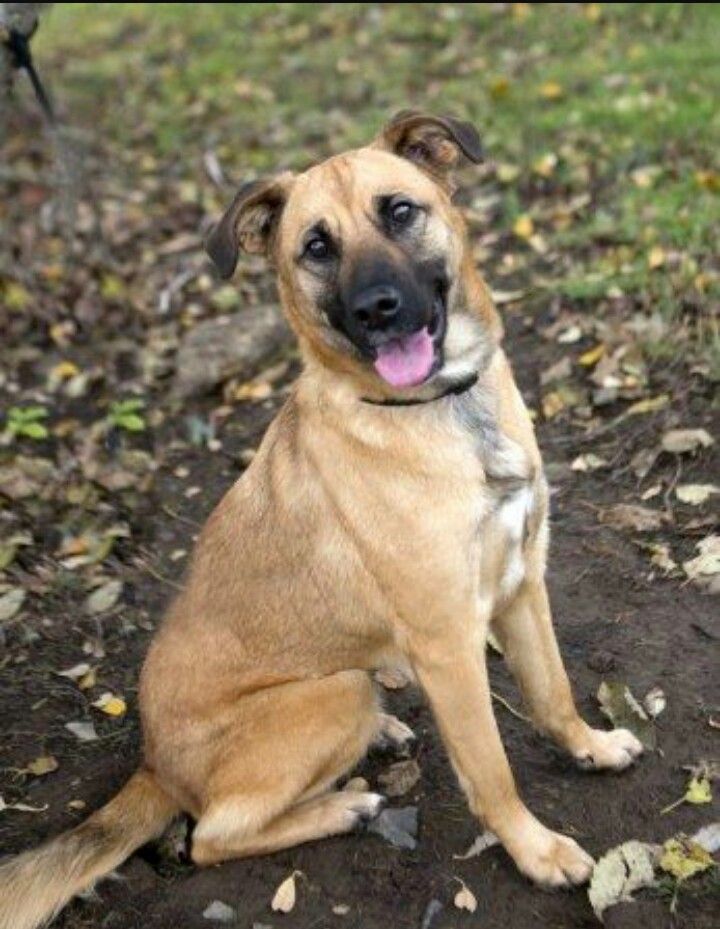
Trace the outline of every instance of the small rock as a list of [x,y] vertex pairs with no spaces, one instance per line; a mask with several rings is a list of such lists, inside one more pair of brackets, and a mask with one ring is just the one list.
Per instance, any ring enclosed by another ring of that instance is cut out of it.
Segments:
[[274,356],[292,343],[291,332],[280,311],[274,304],[245,308],[233,315],[205,321],[192,329],[185,338],[178,352],[175,391],[182,397],[201,394],[210,390],[231,377],[239,376],[249,378]]
[[368,825],[368,831],[378,834],[395,847],[404,849],[413,850],[417,847],[416,839],[418,828],[418,809],[414,806],[383,810],[378,817]]
[[215,900],[204,910],[203,917],[208,920],[225,923],[231,922],[235,919],[236,913],[234,909],[223,902],[219,900]]

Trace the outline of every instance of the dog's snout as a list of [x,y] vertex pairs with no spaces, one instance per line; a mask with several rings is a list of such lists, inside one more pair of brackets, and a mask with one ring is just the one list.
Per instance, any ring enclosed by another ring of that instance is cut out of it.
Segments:
[[396,321],[402,306],[402,298],[399,290],[393,285],[382,284],[369,287],[361,291],[355,298],[352,305],[352,312],[357,321],[366,329],[382,329],[389,326]]

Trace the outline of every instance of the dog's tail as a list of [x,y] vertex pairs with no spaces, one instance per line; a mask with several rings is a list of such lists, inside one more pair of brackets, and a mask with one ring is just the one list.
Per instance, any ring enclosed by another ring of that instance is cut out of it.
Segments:
[[141,767],[111,801],[80,825],[39,847],[0,864],[0,929],[35,929],[50,920],[77,894],[91,887],[95,881],[120,865],[134,850],[161,833],[180,809],[161,788],[151,773]]

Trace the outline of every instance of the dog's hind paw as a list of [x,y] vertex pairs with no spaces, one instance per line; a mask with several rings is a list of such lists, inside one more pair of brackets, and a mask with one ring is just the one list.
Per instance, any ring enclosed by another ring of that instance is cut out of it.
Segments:
[[416,738],[415,734],[412,729],[396,717],[390,714],[383,714],[381,716],[381,724],[376,743],[382,747],[389,746],[394,747],[401,750],[405,750]]

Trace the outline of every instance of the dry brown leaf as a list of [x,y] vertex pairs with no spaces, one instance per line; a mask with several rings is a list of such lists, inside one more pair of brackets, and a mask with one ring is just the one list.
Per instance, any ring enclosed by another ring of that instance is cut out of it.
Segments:
[[458,878],[455,879],[461,882],[461,888],[454,897],[454,904],[456,908],[473,913],[477,910],[477,900],[475,896],[465,883]]
[[673,454],[681,454],[693,452],[700,448],[709,448],[714,442],[712,436],[704,429],[674,429],[664,433],[662,437],[661,443],[663,450]]
[[663,512],[632,504],[617,504],[601,512],[599,517],[601,522],[615,529],[622,530],[628,529],[640,532],[652,531],[660,528],[664,523],[668,522],[668,517]]
[[295,870],[278,887],[271,902],[271,907],[273,911],[287,914],[292,911],[296,903],[296,876],[300,876],[302,872]]

